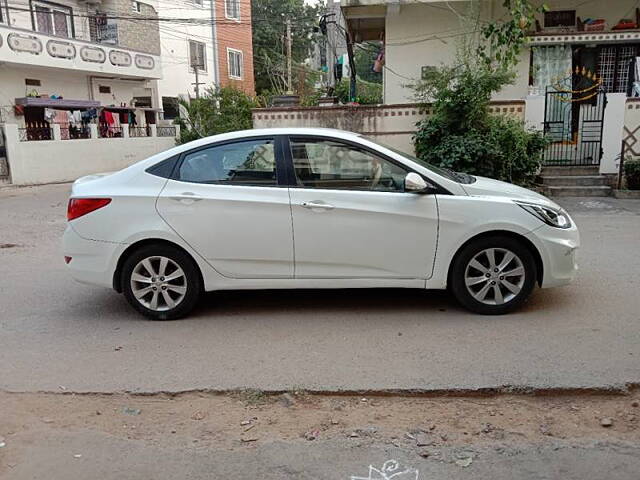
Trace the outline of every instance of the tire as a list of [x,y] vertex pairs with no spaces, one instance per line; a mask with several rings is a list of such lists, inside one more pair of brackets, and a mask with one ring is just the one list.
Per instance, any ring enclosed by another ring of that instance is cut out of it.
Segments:
[[145,245],[132,253],[123,263],[121,283],[125,297],[132,307],[147,317],[153,320],[169,320],[184,317],[192,311],[198,302],[202,289],[202,282],[198,266],[190,256],[178,248],[162,244]]
[[[536,283],[537,271],[533,255],[527,246],[516,239],[505,236],[493,236],[480,238],[463,247],[454,259],[449,278],[450,289],[458,301],[470,311],[487,315],[498,315],[510,312],[520,307],[529,297]],[[509,260],[511,254],[514,258]]]

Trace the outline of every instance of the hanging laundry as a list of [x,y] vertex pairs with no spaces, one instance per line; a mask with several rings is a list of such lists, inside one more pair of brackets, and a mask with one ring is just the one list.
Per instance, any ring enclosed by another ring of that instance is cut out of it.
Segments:
[[52,122],[56,116],[56,111],[52,109],[48,108],[45,108],[44,111],[44,117],[45,121],[50,122]]
[[60,125],[61,139],[65,140],[69,140],[69,112],[65,110],[54,110],[55,114],[53,121],[53,123]]
[[378,54],[376,58],[372,67],[372,71],[376,73],[378,73],[382,72],[382,70],[385,64],[385,60],[384,49],[381,49]]

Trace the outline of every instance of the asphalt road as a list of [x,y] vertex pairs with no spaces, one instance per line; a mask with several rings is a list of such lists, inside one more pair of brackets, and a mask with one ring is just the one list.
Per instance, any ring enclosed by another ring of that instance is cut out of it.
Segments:
[[88,478],[141,480],[186,478],[207,480],[212,478],[280,480],[284,478],[316,480],[379,480],[387,478],[369,469],[396,468],[387,474],[406,472],[395,476],[394,480],[466,479],[523,480],[557,479],[568,480],[625,480],[636,478],[640,463],[640,448],[635,444],[592,441],[580,443],[551,441],[544,445],[498,445],[488,448],[459,448],[442,449],[437,457],[421,458],[414,451],[374,442],[363,443],[350,440],[326,442],[276,442],[261,446],[227,450],[185,445],[180,448],[169,448],[124,440],[91,432],[75,432],[69,435],[46,436],[25,451],[24,457],[38,460],[19,464],[7,471],[7,477],[14,480]]
[[536,291],[524,310],[502,317],[481,317],[462,310],[447,293],[397,290],[228,292],[209,294],[191,318],[172,322],[149,322],[132,311],[120,294],[74,283],[64,269],[59,239],[64,228],[68,185],[0,189],[0,244],[18,244],[0,249],[0,388],[7,391],[148,392],[205,389],[222,390],[251,387],[266,390],[284,390],[293,386],[316,390],[386,390],[474,389],[507,386],[530,388],[616,387],[640,381],[640,202],[609,199],[574,199],[564,202],[581,228],[583,247],[579,254],[581,269],[578,280],[570,287]]

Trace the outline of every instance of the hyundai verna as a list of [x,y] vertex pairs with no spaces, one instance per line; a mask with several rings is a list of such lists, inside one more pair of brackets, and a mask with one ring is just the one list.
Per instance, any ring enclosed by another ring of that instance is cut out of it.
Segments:
[[110,287],[123,294],[134,308],[151,319],[174,319],[190,313],[203,291],[254,289],[401,287],[425,289],[449,289],[465,308],[483,314],[503,314],[523,305],[536,285],[544,288],[568,284],[577,272],[575,253],[579,245],[579,231],[569,215],[554,202],[532,191],[500,181],[445,170],[354,133],[324,129],[280,128],[235,132],[206,138],[178,146],[117,172],[84,177],[74,182],[68,207],[68,223],[64,236],[64,257],[72,276],[82,282]]

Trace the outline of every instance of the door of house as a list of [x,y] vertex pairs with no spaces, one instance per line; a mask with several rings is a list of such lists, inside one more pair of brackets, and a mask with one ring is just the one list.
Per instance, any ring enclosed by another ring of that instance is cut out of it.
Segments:
[[582,165],[599,165],[602,157],[602,139],[604,116],[607,100],[605,91],[600,88],[594,89],[590,92],[570,89],[562,90],[549,86],[546,91],[544,125],[544,134],[549,143],[544,153],[543,161],[545,165],[569,166]]
[[0,184],[5,183],[9,181],[9,168],[6,150],[6,145],[3,128],[0,125]]

